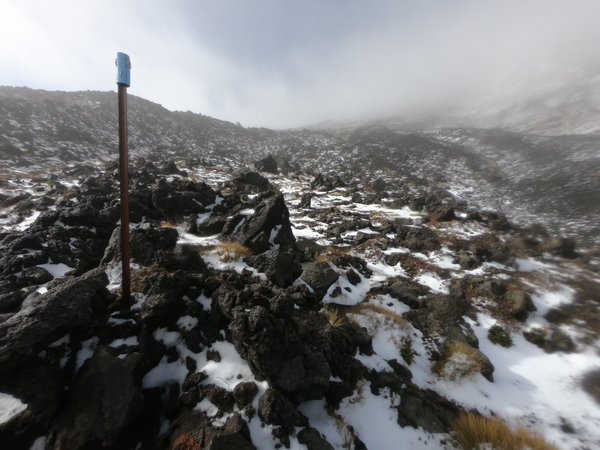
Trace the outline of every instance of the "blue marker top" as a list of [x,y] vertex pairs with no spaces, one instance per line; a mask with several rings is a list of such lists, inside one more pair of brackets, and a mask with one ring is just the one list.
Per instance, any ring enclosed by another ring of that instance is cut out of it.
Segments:
[[117,69],[116,76],[116,83],[124,85],[128,87],[130,86],[130,79],[131,61],[128,55],[122,52],[118,52],[115,61]]

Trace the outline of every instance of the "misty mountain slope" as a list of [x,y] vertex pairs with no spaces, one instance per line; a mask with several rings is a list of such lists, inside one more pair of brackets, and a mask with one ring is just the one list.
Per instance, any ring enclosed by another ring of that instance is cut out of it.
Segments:
[[[600,137],[595,134],[550,136],[481,128],[412,128],[389,121],[330,128],[277,131],[260,128],[248,128],[189,112],[171,112],[151,102],[129,94],[129,145],[131,158],[142,157],[156,161],[171,158],[191,158],[201,163],[231,169],[250,164],[270,154],[288,161],[287,170],[312,174],[334,174],[347,183],[369,186],[380,178],[387,190],[409,192],[415,195],[426,195],[427,190],[440,188],[452,193],[457,201],[465,201],[476,208],[500,210],[508,214],[509,219],[523,225],[539,221],[551,231],[591,242],[599,237],[600,197]],[[0,165],[5,174],[15,172],[20,178],[32,171],[44,173],[74,164],[95,165],[117,159],[117,94],[96,92],[63,93],[4,87],[0,89]],[[557,117],[555,109],[545,109],[548,100],[536,111],[540,116]]]
[[499,128],[514,132],[551,136],[562,135],[600,135],[600,77],[593,73],[565,71],[561,77],[545,80],[538,80],[538,84],[534,86],[527,82],[526,77],[514,79],[479,99],[476,105],[454,111],[451,117],[440,118],[439,122],[444,122],[448,125],[456,127]]

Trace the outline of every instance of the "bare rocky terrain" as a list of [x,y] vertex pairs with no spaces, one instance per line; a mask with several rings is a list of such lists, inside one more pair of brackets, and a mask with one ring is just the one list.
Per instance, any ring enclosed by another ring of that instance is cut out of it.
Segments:
[[127,312],[119,308],[120,285],[116,94],[106,93],[51,93],[18,88],[1,88],[0,337],[0,438],[12,448],[161,448],[184,449],[306,448],[311,449],[458,448],[455,419],[468,411],[514,419],[553,440],[559,448],[591,449],[600,445],[598,384],[600,315],[599,187],[599,137],[595,134],[558,136],[476,128],[413,128],[389,122],[286,131],[251,129],[191,113],[172,112],[145,100],[130,96],[130,208],[134,306]]

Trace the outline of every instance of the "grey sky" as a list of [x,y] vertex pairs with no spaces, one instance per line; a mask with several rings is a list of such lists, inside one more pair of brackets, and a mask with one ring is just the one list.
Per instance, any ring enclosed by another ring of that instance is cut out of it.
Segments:
[[429,110],[464,103],[501,89],[509,81],[535,86],[570,69],[600,73],[600,2],[595,0],[544,1],[481,0],[363,1],[355,0],[173,0],[94,0],[78,1],[56,0],[0,0],[0,84],[52,90],[114,90],[114,55],[119,50],[132,56],[132,86],[128,91],[174,110],[190,110],[248,126],[295,127],[330,119],[335,120]]

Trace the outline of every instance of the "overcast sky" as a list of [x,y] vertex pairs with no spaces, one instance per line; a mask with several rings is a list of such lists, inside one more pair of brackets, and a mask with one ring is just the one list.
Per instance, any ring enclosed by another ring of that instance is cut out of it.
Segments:
[[297,127],[330,119],[339,120],[426,110],[468,101],[500,88],[506,81],[528,81],[532,87],[566,69],[600,71],[600,1],[596,0],[488,0],[170,0],[0,0],[0,84],[50,90],[116,90],[114,59],[117,50],[130,54],[132,64],[130,92],[174,110],[189,110],[248,126]]

